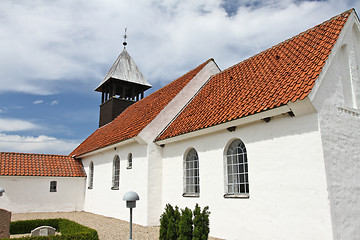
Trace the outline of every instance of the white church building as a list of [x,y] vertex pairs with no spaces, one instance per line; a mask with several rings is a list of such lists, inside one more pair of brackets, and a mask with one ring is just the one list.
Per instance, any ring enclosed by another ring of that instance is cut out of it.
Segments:
[[[170,204],[193,209],[197,202],[201,207],[210,206],[210,236],[228,239],[360,239],[360,22],[355,10],[351,9],[231,67],[221,71],[212,58],[145,98],[144,93],[150,86],[125,48],[113,65],[104,79],[95,90],[102,93],[100,111],[99,128],[79,145],[66,159],[78,170],[66,177],[76,181],[76,199],[67,199],[70,203],[62,208],[61,203],[57,211],[85,211],[126,220],[129,214],[122,197],[128,191],[135,191],[141,196],[134,211],[134,222],[146,226],[159,225],[159,218],[166,204]],[[0,164],[0,186],[6,189],[8,184],[4,179],[24,179],[26,176],[7,174],[8,165]],[[18,208],[13,203],[11,211],[16,212],[45,211],[40,208]],[[51,178],[43,176],[48,191]],[[10,153],[1,153],[1,158]],[[61,163],[60,157],[53,160]],[[62,183],[58,180],[59,190]]]

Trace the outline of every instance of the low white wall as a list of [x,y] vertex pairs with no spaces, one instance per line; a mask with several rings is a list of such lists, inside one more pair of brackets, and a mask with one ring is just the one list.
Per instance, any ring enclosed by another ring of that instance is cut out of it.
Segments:
[[[129,221],[129,211],[123,198],[124,194],[129,191],[133,191],[137,192],[140,198],[135,209],[133,211],[133,222],[142,225],[147,225],[147,205],[148,200],[147,193],[147,186],[148,164],[146,156],[147,152],[147,145],[140,145],[137,143],[130,143],[130,144],[105,151],[83,158],[82,161],[88,177],[89,175],[89,165],[91,161],[93,161],[94,167],[94,172],[93,189],[88,189],[88,181],[86,184],[84,210],[90,212],[123,220]],[[119,190],[112,190],[112,178],[113,160],[116,154],[120,157],[120,179]],[[127,158],[129,153],[132,153],[133,161],[132,169],[127,169]]]
[[[5,189],[5,194],[0,199],[0,207],[14,213],[43,212],[58,212],[81,211],[83,210],[84,193],[85,183],[85,178],[81,177],[74,178],[70,177],[26,177],[4,176],[0,176],[0,186]],[[57,181],[57,192],[50,192],[50,181]]]
[[[210,219],[210,236],[230,239],[332,239],[332,235],[330,211],[320,136],[316,114],[299,117],[292,117],[286,116],[272,120],[268,123],[261,122],[237,128],[235,132],[224,131],[165,145],[163,155],[163,198],[162,203],[163,209],[168,202],[181,208],[188,207],[193,209],[197,202],[201,207],[209,206],[211,212]],[[229,141],[239,137],[245,144],[247,149],[249,165],[250,199],[234,199],[224,198],[224,148]],[[183,189],[183,154],[191,147],[195,148],[198,152],[200,168],[200,198],[190,198],[182,197]]]

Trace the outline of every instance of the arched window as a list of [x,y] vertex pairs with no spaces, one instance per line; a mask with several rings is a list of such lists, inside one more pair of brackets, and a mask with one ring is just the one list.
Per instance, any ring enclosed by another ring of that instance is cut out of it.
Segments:
[[246,148],[243,142],[239,138],[230,143],[226,152],[226,193],[229,195],[244,194],[248,194],[249,192],[248,170],[248,166],[247,153]]
[[94,165],[92,161],[91,161],[89,165],[89,174],[88,185],[88,189],[92,189],[93,187],[94,170]]
[[129,153],[128,156],[128,164],[127,169],[132,169],[132,153]]
[[119,189],[119,185],[120,169],[120,159],[118,155],[117,154],[114,158],[113,163],[113,173],[112,184],[112,188],[110,189],[117,190]]
[[199,196],[200,191],[199,180],[199,160],[198,155],[195,149],[191,148],[187,153],[185,157],[184,166],[184,175],[185,179],[184,183],[185,183],[183,196]]

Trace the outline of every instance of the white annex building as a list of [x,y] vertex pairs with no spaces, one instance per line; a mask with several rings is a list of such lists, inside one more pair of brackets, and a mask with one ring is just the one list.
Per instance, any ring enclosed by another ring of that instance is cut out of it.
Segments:
[[[19,193],[5,192],[5,198],[0,199],[0,206],[15,212],[48,211],[85,211],[126,220],[129,213],[122,200],[123,195],[130,190],[139,193],[140,199],[134,212],[134,222],[145,226],[158,225],[160,216],[166,204],[170,204],[193,209],[197,202],[201,207],[210,206],[210,236],[229,239],[360,239],[360,36],[360,22],[355,10],[351,9],[333,18],[231,67],[221,71],[212,58],[147,97],[142,93],[151,87],[139,70],[125,48],[95,91],[102,92],[99,128],[85,140],[68,156],[64,156],[73,171],[62,176],[56,174],[47,176],[64,161],[60,156],[42,155],[46,162],[55,164],[42,171],[43,176],[21,173],[22,165],[17,163],[31,154],[2,153],[0,165],[0,186],[6,189],[32,179],[45,188],[44,196],[49,197],[56,181],[57,194],[63,194],[57,209],[45,208],[44,204],[37,205],[38,199],[31,201]],[[28,205],[24,205],[24,199],[28,200]]]

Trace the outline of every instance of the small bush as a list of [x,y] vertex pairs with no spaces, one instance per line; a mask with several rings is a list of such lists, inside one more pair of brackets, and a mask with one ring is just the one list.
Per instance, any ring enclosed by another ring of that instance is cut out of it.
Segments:
[[193,240],[206,240],[208,239],[209,231],[210,231],[209,226],[209,218],[210,212],[207,210],[210,208],[206,207],[204,208],[202,212],[201,209],[197,204],[196,204],[194,212],[193,211],[194,216],[193,223],[194,223]]
[[178,239],[181,240],[192,240],[193,234],[193,228],[192,211],[188,208],[187,207],[183,210],[181,210],[181,216],[179,224],[179,235]]
[[177,239],[179,230],[178,229],[180,218],[180,213],[178,208],[176,205],[175,210],[170,204],[166,204],[165,212],[161,215],[160,222],[161,223],[160,230],[160,234],[159,239],[164,240],[170,240]]
[[[43,240],[47,239],[52,240],[98,240],[98,235],[96,230],[89,228],[72,221],[65,219],[38,219],[36,220],[31,220],[11,222],[10,225],[10,234],[23,234],[30,233],[34,229],[40,226],[50,226],[55,228],[57,232],[61,232],[61,235],[48,236],[24,237],[17,239],[26,240]],[[8,240],[11,238],[6,238]]]
[[208,239],[209,231],[209,217],[210,213],[208,209],[210,207],[204,207],[203,212],[197,203],[193,212],[188,208],[181,210],[181,215],[177,206],[175,206],[175,210],[170,204],[166,204],[165,212],[160,216],[160,232],[159,239],[162,240],[204,240]]

